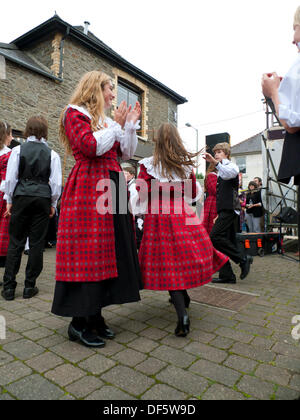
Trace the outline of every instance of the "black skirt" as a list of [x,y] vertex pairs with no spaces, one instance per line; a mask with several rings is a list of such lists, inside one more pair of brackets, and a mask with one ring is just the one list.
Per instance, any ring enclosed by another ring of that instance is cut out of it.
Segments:
[[[79,283],[57,282],[56,283],[52,312],[57,315],[67,317],[84,317],[96,315],[102,308],[110,305],[136,302],[140,300],[140,296],[139,292],[142,288],[142,283],[135,239],[134,235],[132,215],[127,210],[127,214],[119,214],[119,194],[117,193],[114,215],[113,214],[115,237],[116,259],[118,274],[118,278],[112,278],[95,283]],[[115,172],[110,172],[110,178],[115,183],[117,192],[122,188],[126,188],[126,184],[119,185],[119,175]]]
[[281,161],[278,174],[278,181],[283,183],[288,184],[293,176],[294,178],[294,185],[300,185],[300,132],[297,132],[293,134],[286,132],[285,140],[284,141]]

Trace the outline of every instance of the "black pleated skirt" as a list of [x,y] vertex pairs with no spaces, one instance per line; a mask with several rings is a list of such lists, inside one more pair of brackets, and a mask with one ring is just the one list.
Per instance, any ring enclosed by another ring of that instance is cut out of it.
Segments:
[[[56,282],[52,311],[56,315],[67,317],[84,317],[96,315],[101,309],[110,305],[136,302],[140,300],[140,296],[139,292],[142,288],[142,283],[133,228],[132,216],[128,210],[127,214],[119,214],[119,194],[117,193],[115,206],[114,219],[115,242],[118,276],[117,278],[112,278],[95,283],[78,283]],[[110,172],[110,178],[115,183],[117,192],[121,188],[126,188],[126,184],[119,186],[119,175],[115,172]]]

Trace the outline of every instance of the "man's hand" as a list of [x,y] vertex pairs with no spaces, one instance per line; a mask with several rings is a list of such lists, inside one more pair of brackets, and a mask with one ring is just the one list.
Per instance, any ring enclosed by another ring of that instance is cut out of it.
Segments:
[[55,208],[51,206],[49,218],[53,218],[56,212],[56,209]]
[[8,204],[7,202],[6,211],[4,214],[5,219],[6,218],[11,216],[12,204]]

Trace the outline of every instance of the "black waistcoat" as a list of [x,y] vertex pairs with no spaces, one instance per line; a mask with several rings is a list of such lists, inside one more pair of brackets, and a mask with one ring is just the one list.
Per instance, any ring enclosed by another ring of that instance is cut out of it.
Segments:
[[239,180],[239,176],[233,179],[229,180],[224,180],[219,175],[217,185],[217,212],[219,213],[225,210],[240,210],[241,208],[240,202],[238,196]]
[[47,198],[51,198],[51,191],[49,181],[51,170],[51,149],[43,143],[31,141],[21,145],[20,150],[20,157],[18,183],[14,191],[14,196],[29,196]]
[[286,132],[285,140],[284,141],[281,161],[278,176],[278,181],[288,184],[293,176],[295,185],[300,185],[300,131],[293,134]]

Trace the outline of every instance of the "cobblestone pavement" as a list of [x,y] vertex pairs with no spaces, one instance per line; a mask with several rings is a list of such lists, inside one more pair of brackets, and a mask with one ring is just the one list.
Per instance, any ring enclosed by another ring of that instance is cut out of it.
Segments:
[[[55,249],[45,251],[44,271],[38,282],[41,293],[29,301],[22,298],[24,265],[27,257],[23,257],[15,301],[7,302],[0,296],[0,315],[6,318],[7,329],[6,340],[0,340],[0,400],[40,400],[76,399],[97,400],[187,400],[191,399],[214,400],[226,399],[231,400],[292,400],[300,398],[300,340],[296,341],[291,334],[293,327],[292,318],[300,313],[300,265],[276,255],[255,258],[250,275],[244,280],[228,288],[260,295],[239,312],[232,312],[192,303],[189,310],[191,321],[191,332],[187,338],[175,338],[174,333],[176,318],[174,309],[168,302],[168,292],[142,291],[142,302],[110,307],[104,310],[106,321],[117,333],[116,340],[107,342],[105,349],[94,350],[68,340],[67,333],[68,319],[53,316],[50,311],[54,287]],[[238,267],[234,267],[238,275]]]

